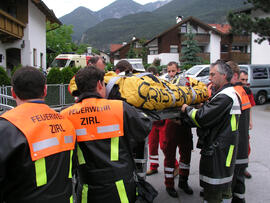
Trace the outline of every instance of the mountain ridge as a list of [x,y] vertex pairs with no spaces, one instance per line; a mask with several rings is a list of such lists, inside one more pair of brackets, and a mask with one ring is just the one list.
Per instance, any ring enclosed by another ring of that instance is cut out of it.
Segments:
[[153,11],[171,1],[171,0],[160,1],[153,2],[143,5],[139,4],[132,0],[117,0],[100,10],[95,12],[87,8],[81,6],[75,9],[71,12],[59,18],[62,23],[68,25],[73,25],[74,29],[73,28],[74,32],[72,36],[74,41],[79,41],[83,32],[101,22],[107,19],[114,18],[121,18],[127,15],[134,14],[139,12],[148,11]]

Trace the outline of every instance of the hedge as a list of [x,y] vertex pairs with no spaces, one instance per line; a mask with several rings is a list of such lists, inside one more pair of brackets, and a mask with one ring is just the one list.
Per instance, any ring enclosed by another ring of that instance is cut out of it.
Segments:
[[10,85],[10,79],[7,74],[4,68],[0,66],[0,85],[6,85],[4,86]]

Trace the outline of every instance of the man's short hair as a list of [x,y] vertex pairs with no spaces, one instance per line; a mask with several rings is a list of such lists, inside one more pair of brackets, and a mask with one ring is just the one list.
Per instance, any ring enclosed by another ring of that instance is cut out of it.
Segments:
[[233,75],[235,72],[238,76],[239,78],[240,73],[240,69],[238,65],[238,64],[233,61],[228,61],[227,63],[231,68],[233,72]]
[[178,70],[179,68],[179,67],[178,63],[177,63],[173,61],[171,62],[169,62],[167,66],[170,66],[175,65]]
[[148,68],[147,71],[148,72],[150,72],[154,74],[152,75],[157,75],[158,73],[158,69],[155,67],[152,66]]
[[44,96],[44,90],[46,83],[46,79],[43,73],[42,73],[36,68],[28,66],[24,66],[24,67],[18,69],[13,75],[11,81],[15,94],[22,100],[35,99],[43,98]]
[[101,59],[103,60],[104,59],[100,56],[94,56],[90,58],[87,65],[91,66],[96,65],[100,58]]
[[239,76],[242,72],[244,75],[248,75],[248,72],[245,70],[240,70],[240,73]]
[[116,65],[115,70],[117,70],[117,69],[121,72],[132,72],[133,69],[131,64],[126,60],[120,60]]
[[101,70],[94,66],[89,66],[79,70],[75,77],[75,81],[79,92],[81,93],[88,92],[96,92],[97,82],[99,81],[103,82],[104,78],[105,72]]
[[222,60],[217,60],[216,62],[211,64],[210,67],[211,68],[212,68],[217,65],[217,71],[221,74],[226,75],[226,78],[227,82],[230,82],[232,78],[233,74],[233,72],[230,66]]

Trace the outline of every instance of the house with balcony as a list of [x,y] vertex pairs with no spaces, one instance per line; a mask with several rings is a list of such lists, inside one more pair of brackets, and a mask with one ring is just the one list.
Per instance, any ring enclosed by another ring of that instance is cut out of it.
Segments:
[[110,49],[110,60],[113,64],[114,60],[117,60],[124,59],[128,57],[128,52],[129,54],[130,49],[134,49],[133,50],[138,57],[140,58],[140,52],[142,49],[142,44],[140,43],[140,39],[133,37],[133,39],[129,42],[128,43],[124,42],[121,44],[111,44]]
[[157,58],[161,59],[161,65],[167,65],[170,61],[174,61],[180,64],[181,54],[181,50],[184,46],[182,43],[187,40],[186,35],[190,30],[195,35],[193,39],[197,41],[201,51],[198,55],[211,63],[218,59],[222,59],[227,61],[232,60],[240,64],[246,63],[250,63],[250,36],[246,35],[233,35],[229,33],[230,27],[229,25],[213,24],[207,24],[193,17],[189,17],[182,20],[172,27],[160,34],[155,37],[144,44],[148,49],[148,64],[152,63],[156,57]]
[[43,1],[39,0],[10,0],[8,1],[1,1],[0,8],[0,66],[4,67],[7,71],[9,75],[14,67],[20,65],[28,65],[33,66],[39,68],[46,69],[46,22],[49,21],[61,25],[61,23],[56,17],[52,10],[51,10],[45,5]]
[[[270,59],[269,55],[270,51],[270,42],[267,40],[264,41],[260,44],[259,44],[254,41],[260,37],[257,34],[253,33],[251,35],[251,64],[270,64]],[[247,8],[236,11],[234,12],[237,13],[245,13],[250,15],[251,17],[256,18],[254,17],[263,18],[270,17],[270,13],[263,12],[263,11],[259,9],[255,9],[252,7],[247,7]]]

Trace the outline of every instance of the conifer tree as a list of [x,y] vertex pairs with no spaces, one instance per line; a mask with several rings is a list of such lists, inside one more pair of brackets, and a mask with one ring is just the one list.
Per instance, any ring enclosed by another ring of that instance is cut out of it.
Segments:
[[202,60],[201,57],[197,56],[197,54],[201,52],[201,50],[196,40],[194,40],[194,35],[191,31],[191,27],[190,29],[189,27],[188,32],[185,36],[187,39],[181,44],[184,45],[184,46],[181,51],[182,55],[181,60],[181,64],[184,66],[190,65],[191,66],[195,65],[200,64]]
[[[255,40],[255,41],[259,43],[263,42],[264,40],[268,40],[270,43],[270,17],[252,17],[249,13],[239,12],[235,12],[237,13],[230,12],[227,17],[228,21],[232,27],[232,33],[237,34],[247,34],[254,33],[258,35],[260,37]],[[248,1],[244,3],[248,3],[251,4],[251,11],[261,10],[262,12],[270,14],[270,1],[268,0],[246,0]]]

